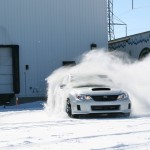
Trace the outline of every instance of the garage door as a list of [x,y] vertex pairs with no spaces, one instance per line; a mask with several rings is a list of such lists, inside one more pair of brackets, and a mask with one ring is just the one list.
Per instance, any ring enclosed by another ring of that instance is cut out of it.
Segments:
[[13,73],[12,68],[12,53],[11,48],[6,48],[1,47],[0,50],[0,94],[11,93],[13,93],[13,75],[12,71]]

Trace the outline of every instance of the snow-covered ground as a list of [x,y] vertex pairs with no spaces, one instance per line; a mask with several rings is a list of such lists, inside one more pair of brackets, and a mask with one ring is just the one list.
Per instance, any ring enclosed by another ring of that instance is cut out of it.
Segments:
[[43,108],[43,102],[42,101],[14,106],[4,108],[0,106],[0,150],[56,150],[104,150],[150,150],[150,116],[141,117],[119,118],[88,118],[74,119],[66,117],[50,117]]
[[[62,67],[55,71],[46,79],[48,84],[47,98],[47,104],[44,106],[42,101],[3,108],[1,105],[0,109],[0,150],[78,150],[146,150],[150,150],[150,101],[149,97],[150,81],[149,75],[150,73],[150,55],[142,61],[130,61],[127,56],[120,53],[109,53],[102,51],[95,50],[83,55],[83,57],[76,66],[70,68],[66,67]],[[63,85],[62,79],[66,74],[79,73],[91,73],[108,75],[116,85],[128,92],[132,105],[132,114],[130,118],[87,118],[73,119],[66,116],[65,109],[65,104],[68,93],[63,92],[59,85]]]

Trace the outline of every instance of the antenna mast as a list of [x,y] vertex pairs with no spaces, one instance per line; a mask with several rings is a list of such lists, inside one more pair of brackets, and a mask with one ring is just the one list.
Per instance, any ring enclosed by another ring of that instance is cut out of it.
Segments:
[[[127,24],[125,23],[120,19],[116,16],[114,15],[113,10],[113,0],[107,0],[107,14],[108,28],[108,40],[111,41],[109,40],[114,40],[115,38],[114,26],[117,25],[121,26],[121,25],[125,26],[125,32],[127,37]],[[133,7],[133,0],[132,1],[132,9]],[[114,24],[114,20],[115,18],[116,22]]]
[[107,13],[108,27],[108,39],[111,40],[115,39],[114,30],[113,14],[113,0],[107,0]]
[[132,9],[134,9],[134,7],[133,0],[132,1]]

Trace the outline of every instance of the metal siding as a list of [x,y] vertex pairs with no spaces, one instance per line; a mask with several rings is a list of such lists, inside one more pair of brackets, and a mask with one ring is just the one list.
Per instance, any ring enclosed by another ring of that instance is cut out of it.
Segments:
[[[1,0],[0,3],[0,44],[18,44],[20,48],[20,73],[21,91],[20,96],[37,96],[43,95],[44,91],[45,83],[45,78],[55,69],[61,66],[62,61],[73,60],[84,52],[90,50],[90,44],[94,42],[100,47],[107,47],[107,37],[106,10],[107,10],[106,6],[107,0],[21,0]],[[29,70],[25,70],[25,65],[29,65]]]

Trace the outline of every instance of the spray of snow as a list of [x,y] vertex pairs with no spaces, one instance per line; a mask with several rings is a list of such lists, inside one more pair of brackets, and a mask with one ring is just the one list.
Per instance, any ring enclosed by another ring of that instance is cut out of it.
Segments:
[[150,57],[148,57],[141,61],[134,61],[130,59],[129,58],[126,54],[119,52],[108,52],[104,50],[93,50],[88,53],[84,54],[83,55],[77,65],[72,67],[62,67],[53,72],[46,80],[47,80],[48,87],[47,92],[48,100],[47,98],[47,103],[45,106],[45,110],[52,116],[61,115],[66,116],[65,109],[65,103],[67,98],[68,92],[71,87],[68,88],[68,91],[65,91],[60,88],[60,85],[63,85],[66,81],[62,79],[69,74],[79,73],[82,74],[104,74],[110,77],[115,84],[124,90],[128,92],[129,95],[132,102],[132,115],[137,116],[150,115],[150,100],[149,96],[150,92],[150,76],[149,78],[150,72]]

